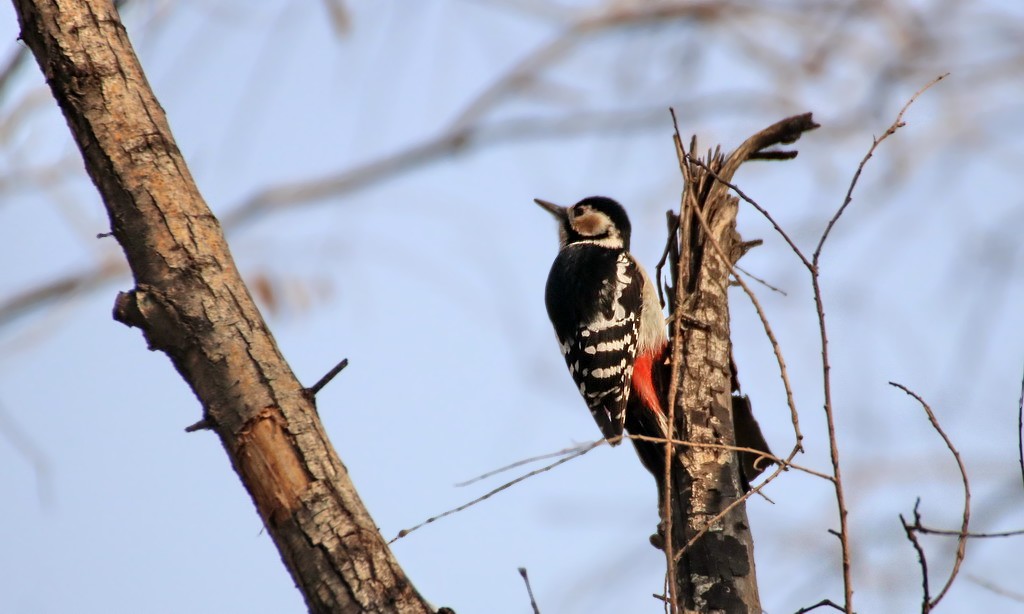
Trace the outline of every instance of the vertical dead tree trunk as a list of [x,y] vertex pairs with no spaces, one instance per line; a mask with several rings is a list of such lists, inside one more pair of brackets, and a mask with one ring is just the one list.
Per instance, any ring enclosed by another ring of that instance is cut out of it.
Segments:
[[753,136],[727,158],[716,150],[701,161],[696,158],[694,141],[685,153],[677,131],[676,144],[685,184],[681,213],[672,222],[674,237],[670,245],[673,284],[669,289],[672,320],[670,408],[674,418],[674,439],[688,442],[675,447],[662,487],[663,515],[671,524],[665,546],[670,572],[670,595],[674,609],[685,612],[761,613],[753,555],[754,546],[745,509],[744,496],[747,482],[741,464],[753,460],[746,454],[739,454],[729,446],[741,446],[767,450],[754,422],[752,433],[748,403],[739,393],[732,357],[728,295],[733,266],[747,248],[736,231],[737,200],[727,184],[741,164],[752,159],[785,159],[795,157],[796,152],[764,151],[767,147],[796,141],[803,132],[817,127],[808,114],[783,120]]
[[302,387],[284,360],[235,267],[218,222],[204,202],[173,139],[163,111],[151,91],[115,9],[110,0],[14,0],[23,39],[34,54],[81,150],[87,170],[103,197],[114,236],[123,247],[137,286],[118,296],[114,317],[143,331],[151,349],[164,351],[204,406],[204,425],[217,433],[311,611],[321,613],[393,612],[424,614],[432,611],[403,573],[360,500],[346,470],[323,431],[310,392]]

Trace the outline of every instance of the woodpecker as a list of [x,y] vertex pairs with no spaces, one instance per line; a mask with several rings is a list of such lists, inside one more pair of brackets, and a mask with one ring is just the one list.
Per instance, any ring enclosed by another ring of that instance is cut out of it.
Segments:
[[[559,224],[560,249],[548,276],[545,294],[546,307],[564,358],[571,374],[603,435],[611,445],[618,445],[628,423],[630,432],[663,437],[667,430],[662,404],[663,392],[661,369],[667,344],[666,328],[656,289],[646,272],[629,252],[631,225],[623,206],[610,198],[596,196],[586,198],[566,208],[538,198],[534,201],[554,216]],[[663,460],[663,446],[634,444],[644,464],[654,473],[659,449]]]

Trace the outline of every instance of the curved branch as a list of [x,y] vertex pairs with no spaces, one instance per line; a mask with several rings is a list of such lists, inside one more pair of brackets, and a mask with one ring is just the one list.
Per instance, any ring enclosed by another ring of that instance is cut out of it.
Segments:
[[[956,461],[963,485],[964,499],[961,528],[958,534],[958,543],[954,563],[949,577],[939,593],[934,599],[928,602],[927,587],[927,571],[923,552],[912,535],[912,531],[915,527],[908,527],[904,520],[904,526],[909,538],[918,550],[924,575],[925,597],[926,606],[922,609],[927,612],[935,608],[948,591],[958,574],[966,553],[966,545],[969,537],[970,505],[971,496],[968,475],[960,453],[942,428],[930,406],[916,393],[899,383],[890,381],[889,385],[899,389],[916,400],[924,410],[933,428],[940,436]],[[920,528],[920,516],[915,505],[915,525]]]

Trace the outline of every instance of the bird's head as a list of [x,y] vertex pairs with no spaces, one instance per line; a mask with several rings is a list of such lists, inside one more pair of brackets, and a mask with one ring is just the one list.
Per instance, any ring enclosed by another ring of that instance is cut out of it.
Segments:
[[606,197],[594,196],[586,198],[571,206],[563,207],[541,199],[535,199],[536,203],[553,215],[559,223],[560,248],[580,243],[593,244],[611,249],[629,249],[631,226],[624,208],[616,201]]

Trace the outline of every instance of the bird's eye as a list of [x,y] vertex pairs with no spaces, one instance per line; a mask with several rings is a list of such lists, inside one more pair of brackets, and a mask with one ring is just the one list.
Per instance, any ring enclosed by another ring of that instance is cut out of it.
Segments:
[[576,217],[583,215],[587,209],[582,205],[575,205],[573,208],[573,216]]

